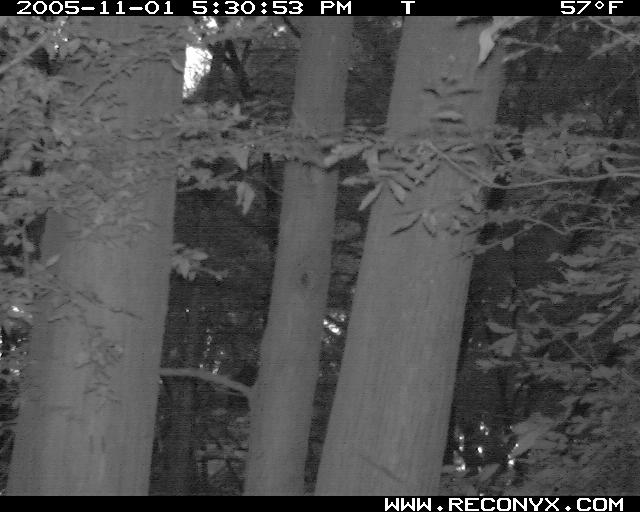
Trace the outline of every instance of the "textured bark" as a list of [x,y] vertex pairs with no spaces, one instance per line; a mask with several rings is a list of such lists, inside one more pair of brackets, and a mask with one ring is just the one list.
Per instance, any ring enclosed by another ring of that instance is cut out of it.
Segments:
[[[316,494],[351,495],[428,495],[437,492],[445,443],[472,259],[463,255],[473,242],[472,237],[439,232],[434,238],[419,226],[393,235],[400,213],[427,207],[438,207],[456,200],[457,194],[469,186],[467,179],[444,165],[400,205],[388,192],[383,193],[372,209],[340,376],[319,471]],[[464,115],[470,128],[479,128],[494,121],[500,89],[499,68],[495,59],[478,69],[478,36],[483,26],[472,24],[457,28],[454,17],[406,17],[388,117],[388,129],[391,136],[420,132],[440,108],[450,109],[453,102],[456,111]],[[478,93],[444,98],[425,91],[441,87],[443,77],[455,77],[460,80],[460,86],[478,88]]]
[[[257,385],[257,393],[252,402],[252,419],[249,456],[245,493],[252,495],[276,494],[301,495],[304,489],[304,470],[321,343],[329,280],[337,185],[337,175],[309,165],[291,163],[285,168],[284,189],[278,247],[268,322],[261,349],[261,364]],[[351,17],[309,17],[297,68],[294,107],[294,122],[303,132],[320,134],[342,130],[344,122],[344,98],[352,21]]]
[[[148,487],[163,327],[167,304],[175,190],[175,171],[166,156],[148,183],[133,183],[129,189],[138,212],[149,224],[149,230],[140,230],[133,241],[113,227],[113,240],[77,236],[79,226],[75,218],[55,213],[48,217],[42,244],[44,258],[61,254],[55,271],[61,285],[90,299],[83,304],[83,317],[71,316],[49,321],[51,314],[78,311],[48,300],[32,332],[26,390],[21,408],[8,488],[11,495],[145,495]],[[115,99],[110,111],[112,127],[126,132],[166,114],[181,104],[182,77],[165,57],[111,76],[103,69],[92,65],[87,69],[71,69],[68,73],[83,85],[79,94]],[[113,41],[135,42],[113,47],[117,55],[134,55],[136,42],[152,18],[138,17],[100,17],[73,21],[88,24],[87,34]],[[94,364],[79,364],[98,334],[120,347],[121,354],[117,361],[103,364],[106,396],[93,390],[97,376]],[[113,172],[121,156],[135,153],[151,144],[122,138],[118,144],[103,143],[96,167],[107,173]],[[168,32],[178,28],[181,18],[153,18],[153,24]],[[178,49],[172,57],[178,65],[184,58],[184,51]],[[172,144],[171,139],[152,144]]]

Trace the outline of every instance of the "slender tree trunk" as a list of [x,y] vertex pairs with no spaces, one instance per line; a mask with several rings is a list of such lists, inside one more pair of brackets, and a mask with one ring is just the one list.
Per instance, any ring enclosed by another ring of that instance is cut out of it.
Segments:
[[[169,396],[169,424],[166,442],[166,464],[165,485],[162,494],[183,496],[192,494],[195,487],[196,466],[194,441],[196,414],[196,382],[193,378],[173,377],[163,377]],[[180,363],[176,365],[186,368],[197,368],[201,361],[203,352],[203,328],[201,316],[201,285],[196,278],[196,282],[186,283],[191,293],[187,305],[187,320],[181,337],[173,342],[172,347],[178,351]],[[198,197],[193,199],[196,207],[200,206],[198,214],[199,220],[195,223],[196,237],[194,247],[200,247],[202,222],[207,211]]]
[[[158,490],[160,494],[184,496],[192,494],[196,489],[195,429],[197,412],[196,387],[196,380],[192,378],[162,376],[169,398],[165,450],[165,456],[163,488]],[[173,368],[193,369],[198,368],[203,361],[205,334],[203,316],[203,283],[198,276],[191,282],[179,277],[173,281],[169,298],[170,311],[166,320],[163,365]],[[205,192],[195,191],[182,201],[189,205],[187,210],[178,208],[175,221],[181,216],[190,218],[188,226],[175,227],[182,232],[178,241],[192,247],[200,248],[205,243],[203,235],[211,225],[211,211],[206,205]],[[179,320],[172,314],[176,309],[180,311]]]
[[[156,160],[151,151],[174,144],[170,137],[148,143],[122,137],[107,141],[91,141],[100,156],[94,163],[104,177],[104,195],[109,201],[123,185],[118,180],[122,162],[144,150],[154,171],[147,182],[134,181],[126,187],[131,199],[126,205],[149,224],[132,237],[115,224],[93,236],[79,237],[79,221],[97,213],[89,207],[74,217],[58,213],[49,215],[42,244],[44,260],[55,254],[61,255],[55,270],[60,286],[71,291],[73,299],[86,298],[79,316],[72,304],[62,304],[55,297],[45,302],[31,337],[28,383],[21,408],[8,488],[12,495],[146,495],[148,487],[163,327],[167,304],[175,188],[174,171],[167,155]],[[109,105],[111,133],[129,132],[181,105],[182,75],[174,69],[166,52],[149,61],[106,70],[94,64],[69,71],[82,85],[79,98],[90,94],[88,101]],[[150,49],[137,47],[149,30],[169,34],[178,28],[182,18],[153,18],[153,28],[149,27],[150,17],[103,17],[72,21],[88,24],[87,34],[110,41],[114,57],[129,63]],[[177,68],[184,59],[183,50],[176,50],[172,56]],[[105,231],[115,236],[106,240]]]
[[[290,163],[285,170],[283,202],[268,324],[263,340],[256,399],[252,401],[252,421],[246,485],[246,493],[251,495],[274,494],[301,495],[304,489],[304,470],[323,328],[330,273],[331,249],[337,188],[337,175],[312,166]],[[344,123],[344,101],[352,21],[351,17],[310,17],[307,21],[297,72],[294,106],[294,122],[303,132],[319,134],[340,131]]]
[[[456,207],[458,194],[470,186],[466,178],[445,164],[401,204],[387,191],[374,204],[368,229],[340,376],[319,471],[316,493],[339,495],[408,495],[431,494],[437,492],[446,436],[472,259],[464,255],[474,241],[470,236],[440,232],[434,237],[418,226],[393,235],[401,213],[421,208]],[[425,130],[436,112],[453,108],[464,116],[470,128],[478,128],[494,120],[500,90],[499,69],[494,59],[478,69],[478,37],[482,26],[475,24],[457,27],[454,17],[407,17],[405,22],[388,118],[389,134],[394,137]],[[443,87],[443,78],[457,77],[460,86],[477,88],[477,93],[445,97],[428,92]]]
[[166,446],[165,485],[159,494],[177,496],[184,496],[193,494],[196,489],[196,467],[194,443],[196,381],[191,378],[172,377],[169,387],[170,399],[170,429],[165,440]]

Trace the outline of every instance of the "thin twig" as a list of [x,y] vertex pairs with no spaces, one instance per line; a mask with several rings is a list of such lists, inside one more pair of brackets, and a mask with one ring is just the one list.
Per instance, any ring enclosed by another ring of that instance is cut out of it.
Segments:
[[[608,179],[623,178],[640,179],[640,173],[620,172],[600,174],[594,176],[584,177],[550,178],[534,182],[516,183],[505,185],[501,185],[497,183],[488,181],[486,178],[482,177],[460,165],[448,156],[447,154],[432,143],[428,143],[429,147],[439,156],[457,170],[470,179],[490,188],[506,190],[527,188],[552,184],[581,183],[585,183],[596,182]],[[629,167],[628,170],[637,169],[634,167]]]
[[593,16],[589,16],[588,19],[592,22],[598,25],[606,30],[610,31],[618,35],[624,39],[632,43],[637,46],[640,42],[638,39],[628,35],[612,26],[604,24]]
[[46,40],[49,36],[49,32],[46,32],[38,38],[31,46],[22,52],[18,53],[12,60],[0,66],[0,74],[3,74],[7,71],[12,67],[18,64],[27,58],[37,50]]

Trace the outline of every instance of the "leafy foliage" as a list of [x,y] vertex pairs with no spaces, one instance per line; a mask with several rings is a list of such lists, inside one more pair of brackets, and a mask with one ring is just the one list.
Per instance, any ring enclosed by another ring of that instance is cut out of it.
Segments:
[[[637,243],[638,147],[635,140],[621,137],[636,114],[630,113],[624,125],[589,101],[588,108],[570,108],[564,113],[546,113],[542,124],[504,137],[495,147],[496,167],[507,198],[500,207],[485,212],[490,233],[476,252],[498,260],[497,251],[509,251],[512,255],[498,258],[511,262],[508,274],[511,281],[483,312],[486,334],[477,328],[473,337],[483,341],[484,358],[477,362],[486,372],[505,374],[511,406],[505,419],[506,432],[501,440],[509,455],[480,468],[451,467],[442,482],[450,492],[516,494],[583,494],[588,493],[637,494],[637,481],[621,467],[635,468],[637,455],[638,377]],[[633,30],[636,20],[580,18],[577,24],[585,30],[591,25],[594,57],[629,44],[633,36],[620,27]],[[598,37],[617,43],[610,46]]]

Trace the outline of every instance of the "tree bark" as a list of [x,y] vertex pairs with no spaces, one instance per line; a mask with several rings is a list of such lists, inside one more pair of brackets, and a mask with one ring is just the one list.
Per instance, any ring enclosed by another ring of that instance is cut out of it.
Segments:
[[[148,120],[155,121],[181,104],[183,79],[170,62],[171,57],[178,68],[184,60],[184,47],[121,69],[105,69],[92,61],[87,69],[77,66],[68,72],[81,85],[80,95],[92,103],[107,105],[114,140],[100,141],[91,133],[84,134],[100,155],[94,165],[104,177],[106,201],[123,186],[118,181],[119,164],[142,153],[154,160],[136,160],[140,166],[154,166],[149,181],[134,180],[127,188],[131,198],[127,204],[149,224],[131,236],[116,223],[95,235],[78,236],[83,218],[97,213],[88,206],[73,217],[67,213],[49,214],[42,244],[44,261],[53,255],[61,255],[54,271],[59,285],[72,292],[74,302],[85,296],[80,316],[73,303],[64,304],[54,296],[46,300],[31,337],[27,386],[21,408],[8,487],[11,495],[142,495],[148,492],[163,327],[167,306],[175,193],[175,171],[166,154],[156,159],[157,152],[174,143],[172,135],[150,143],[118,136],[116,132],[130,133]],[[131,17],[106,17],[72,20],[87,25],[87,34],[110,41],[114,58],[139,59],[143,37],[150,31],[169,35],[180,27],[181,18],[153,18]]]
[[[472,236],[442,232],[433,237],[419,226],[394,234],[399,216],[404,212],[455,204],[459,193],[469,187],[468,179],[444,164],[401,204],[387,191],[374,204],[367,233],[342,366],[319,471],[316,495],[429,495],[437,492],[446,437],[469,278],[472,260],[465,254],[474,242]],[[454,17],[406,17],[388,117],[388,132],[393,137],[424,131],[438,110],[453,108],[464,116],[469,128],[476,129],[492,123],[495,117],[500,89],[499,68],[495,58],[478,68],[478,38],[482,25],[470,23],[458,28]],[[477,93],[445,97],[428,92],[442,86],[442,79],[457,77],[460,86],[477,88]]]
[[[291,162],[285,169],[284,187],[278,244],[268,322],[261,348],[261,360],[256,395],[252,401],[252,419],[249,456],[245,492],[250,495],[280,494],[285,495],[301,495],[304,490],[304,471],[319,359],[330,272],[331,254],[337,187],[337,173],[328,173],[319,168]],[[319,135],[339,132],[344,126],[344,102],[352,21],[351,17],[308,17],[297,71],[294,106],[294,124],[303,132]]]
[[166,445],[165,483],[164,488],[160,490],[160,494],[175,496],[185,496],[192,495],[197,490],[195,450],[194,441],[195,434],[196,396],[196,381],[191,378],[178,378],[170,379],[169,389],[170,401],[169,421],[170,425],[165,441]]

